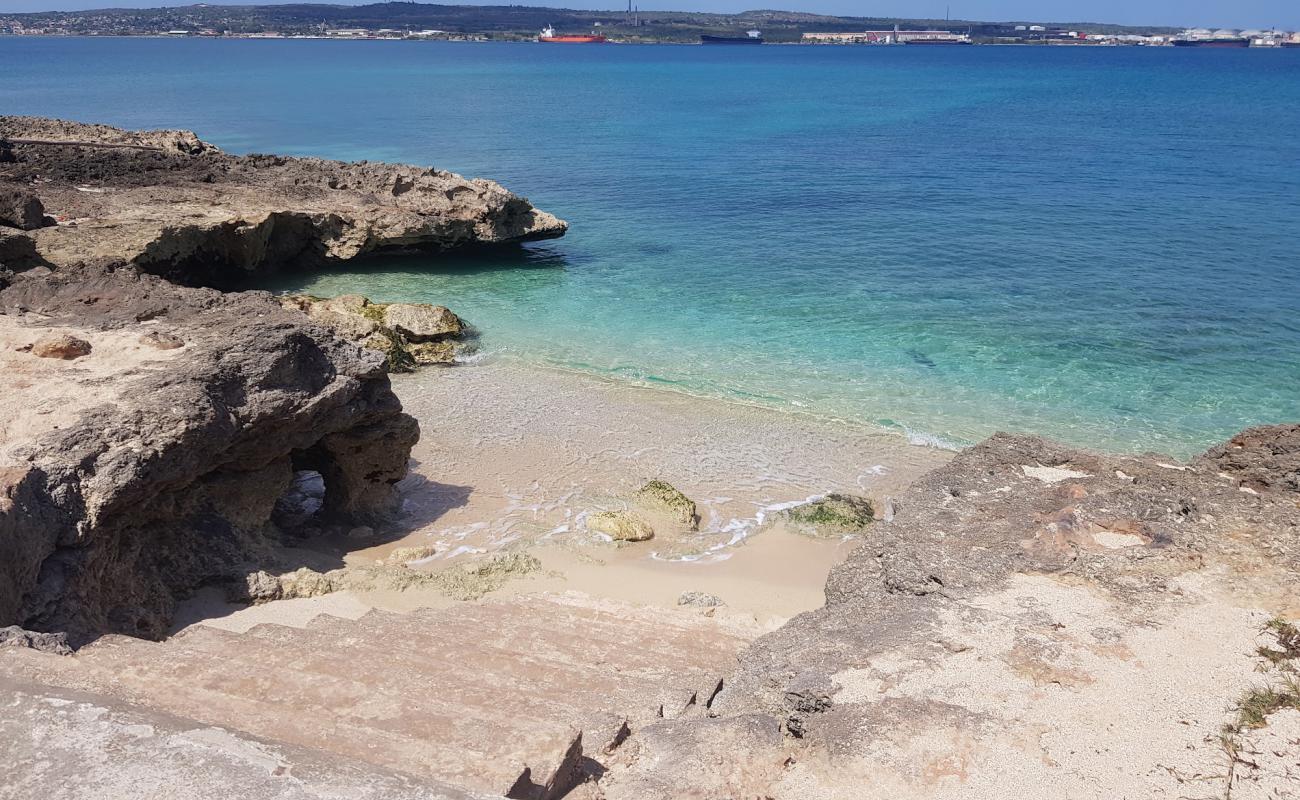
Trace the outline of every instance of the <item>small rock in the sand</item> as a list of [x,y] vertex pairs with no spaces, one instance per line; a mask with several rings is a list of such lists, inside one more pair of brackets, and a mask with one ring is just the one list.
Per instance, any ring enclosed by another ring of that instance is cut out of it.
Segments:
[[626,512],[610,511],[593,514],[587,519],[586,526],[588,530],[604,533],[618,541],[644,541],[653,538],[654,531],[651,525],[636,515]]
[[796,506],[783,512],[782,516],[799,532],[811,535],[831,535],[861,531],[875,520],[874,508],[869,500],[857,496],[833,493],[818,500]]
[[697,591],[685,591],[679,597],[676,603],[680,606],[689,606],[707,608],[717,607],[725,605],[725,602],[720,598],[714,595]]
[[348,531],[347,536],[349,539],[360,540],[369,540],[374,538],[375,534],[374,529],[368,526],[357,526]]
[[394,550],[385,558],[385,564],[400,565],[429,558],[435,555],[437,550],[432,546],[411,546],[409,547],[401,547]]
[[697,522],[695,503],[674,487],[664,481],[655,479],[646,483],[634,496],[636,503],[649,510],[665,514],[676,522],[695,529]]
[[44,206],[36,194],[26,187],[6,183],[0,185],[0,226],[14,227],[23,230],[34,230],[49,224],[46,219]]
[[280,599],[282,595],[282,587],[279,579],[265,571],[259,570],[245,576],[244,580],[234,582],[228,587],[227,598],[233,602],[240,602],[261,603]]
[[143,335],[139,339],[139,343],[161,350],[172,350],[180,348],[184,346],[184,341],[180,338],[174,335],[159,331],[152,331]]
[[91,344],[85,340],[65,334],[47,336],[40,338],[32,345],[31,352],[38,357],[71,360],[88,355],[92,349]]

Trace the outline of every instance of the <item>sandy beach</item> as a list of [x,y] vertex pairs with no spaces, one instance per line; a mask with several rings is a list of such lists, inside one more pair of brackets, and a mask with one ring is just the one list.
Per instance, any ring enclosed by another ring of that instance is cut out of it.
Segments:
[[[908,444],[902,437],[836,421],[694,396],[499,358],[393,378],[406,411],[419,419],[423,434],[413,453],[413,473],[401,483],[404,513],[380,545],[331,540],[349,567],[380,563],[398,548],[433,547],[434,555],[409,565],[420,572],[481,563],[496,553],[524,551],[540,559],[542,570],[508,582],[489,596],[567,592],[674,609],[682,592],[706,592],[727,604],[715,612],[754,634],[776,628],[794,615],[821,606],[826,575],[857,544],[853,536],[823,540],[791,531],[778,521],[778,510],[833,491],[868,496],[882,515],[910,481],[952,458],[950,451]],[[238,609],[202,592],[182,617],[240,631],[267,620],[303,625],[321,613],[354,618],[372,607],[398,611],[460,603],[431,588],[347,591]],[[634,490],[656,477],[674,485],[698,503],[699,532],[661,524],[648,542],[617,543],[584,527],[589,513],[630,508]]]

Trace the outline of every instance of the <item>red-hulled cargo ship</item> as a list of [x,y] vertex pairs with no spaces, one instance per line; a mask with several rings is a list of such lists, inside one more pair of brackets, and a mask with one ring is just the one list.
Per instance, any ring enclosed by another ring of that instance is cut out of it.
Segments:
[[542,30],[538,37],[538,42],[553,43],[592,44],[603,43],[607,41],[605,36],[594,34],[589,35],[575,34],[565,34],[557,35],[553,27],[549,26]]

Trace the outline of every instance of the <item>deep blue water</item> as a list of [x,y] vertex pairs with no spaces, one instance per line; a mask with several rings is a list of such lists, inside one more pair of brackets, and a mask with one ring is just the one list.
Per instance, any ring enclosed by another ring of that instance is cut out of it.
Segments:
[[1185,456],[1247,424],[1300,419],[1300,52],[1123,48],[732,48],[368,42],[0,38],[0,112],[60,116],[137,127],[187,127],[226,149],[417,162],[496,179],[572,223],[571,235],[512,257],[386,262],[296,283],[319,294],[359,291],[377,299],[447,303],[479,327],[489,351],[699,392],[818,412],[968,443],[998,429],[1022,429],[1111,450],[1157,449]]

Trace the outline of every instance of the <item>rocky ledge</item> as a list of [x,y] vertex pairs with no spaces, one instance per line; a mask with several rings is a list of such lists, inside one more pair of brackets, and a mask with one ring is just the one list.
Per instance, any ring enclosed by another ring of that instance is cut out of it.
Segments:
[[253,274],[286,267],[309,268],[385,252],[440,251],[474,245],[496,245],[559,237],[567,224],[491,181],[465,178],[436,169],[368,162],[353,163],[266,155],[231,156],[186,131],[133,132],[110,127],[28,117],[0,116],[0,224],[29,230],[37,259],[60,266],[109,260],[128,263],[186,285],[236,286]]
[[354,346],[262,293],[224,294],[210,289],[183,288],[127,267],[113,271],[84,268],[21,273],[0,292],[0,360],[7,383],[0,412],[0,621],[39,631],[67,631],[75,640],[108,630],[155,638],[167,631],[175,598],[205,583],[237,578],[265,560],[269,548],[294,526],[275,519],[276,505],[300,471],[320,474],[324,488],[319,514],[338,524],[363,524],[385,514],[419,431],[391,391],[381,354]]
[[1300,509],[1300,424],[1250,429],[1187,464],[1159,456],[1104,456],[1028,436],[997,434],[920,480],[894,503],[894,518],[866,525],[863,544],[828,578],[825,607],[799,616],[742,652],[739,668],[710,705],[708,718],[660,722],[635,731],[620,757],[609,762],[600,783],[605,800],[656,797],[894,798],[1004,798],[1044,792],[1050,797],[1286,797],[1296,792],[1300,758]]

